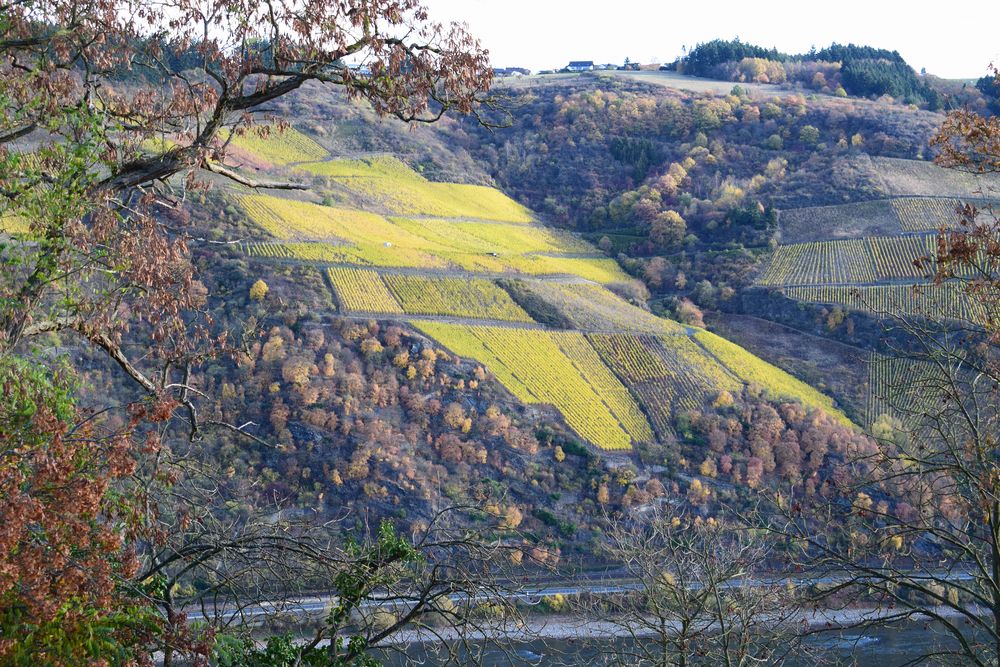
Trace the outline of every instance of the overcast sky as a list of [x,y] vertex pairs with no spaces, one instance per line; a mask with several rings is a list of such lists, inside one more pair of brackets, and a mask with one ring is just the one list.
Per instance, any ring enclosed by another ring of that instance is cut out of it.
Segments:
[[535,70],[562,67],[570,60],[622,63],[626,57],[645,63],[673,60],[683,48],[718,37],[729,39],[737,36],[746,41],[792,53],[806,52],[813,44],[819,48],[834,42],[864,44],[898,51],[918,72],[923,66],[930,73],[949,78],[973,78],[985,74],[988,63],[1000,61],[1000,0],[905,1],[893,0],[839,0],[820,2],[781,0],[686,0],[631,1],[611,0],[424,0],[434,21],[464,20],[473,32],[490,51],[494,66],[523,66]]

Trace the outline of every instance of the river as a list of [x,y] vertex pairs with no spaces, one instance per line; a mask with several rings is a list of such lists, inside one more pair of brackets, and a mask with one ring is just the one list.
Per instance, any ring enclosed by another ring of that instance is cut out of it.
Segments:
[[[940,627],[934,624],[913,622],[893,629],[885,628],[867,632],[849,631],[833,631],[812,636],[805,641],[811,657],[784,663],[794,667],[811,666],[821,662],[825,665],[852,665],[858,667],[889,667],[906,664],[910,661],[954,644],[947,641]],[[572,665],[585,665],[592,667],[613,663],[606,658],[617,649],[627,649],[629,645],[625,640],[597,640],[591,643],[578,640],[545,640],[518,645],[506,653],[496,649],[484,649],[481,664],[491,667],[515,665],[549,667]],[[450,664],[436,653],[432,644],[414,644],[406,648],[402,654],[397,653],[382,656],[386,663],[394,667],[415,664],[434,666]],[[921,664],[955,664],[953,661]],[[629,664],[621,661],[612,664]]]

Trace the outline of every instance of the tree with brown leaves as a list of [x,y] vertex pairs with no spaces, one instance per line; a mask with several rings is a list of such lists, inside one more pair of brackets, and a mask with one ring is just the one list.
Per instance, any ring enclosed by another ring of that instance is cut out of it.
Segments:
[[[302,184],[258,181],[225,164],[227,145],[235,134],[281,129],[282,120],[268,117],[269,104],[307,85],[334,86],[368,102],[376,113],[412,122],[432,122],[451,112],[477,115],[493,78],[486,53],[462,26],[434,24],[418,0],[280,0],[273,2],[86,0],[31,0],[3,4],[0,10],[0,231],[0,306],[0,368],[5,396],[0,432],[0,657],[29,664],[40,656],[67,663],[93,658],[127,663],[143,645],[140,628],[118,615],[132,606],[159,605],[164,613],[157,623],[166,664],[177,650],[203,653],[212,635],[192,636],[172,598],[177,578],[197,567],[221,567],[217,590],[235,591],[254,582],[252,552],[265,567],[282,560],[275,553],[314,555],[292,531],[263,521],[226,522],[210,511],[215,485],[196,483],[189,453],[206,431],[219,428],[252,439],[242,428],[203,416],[197,407],[202,394],[192,380],[200,363],[239,350],[204,310],[206,294],[192,267],[181,205],[189,194],[207,187],[199,175],[210,173],[248,187],[302,189]],[[83,415],[66,391],[50,401],[60,376],[50,358],[66,356],[67,344],[111,361],[139,392],[123,417],[111,417],[114,404]],[[165,445],[175,420],[184,420],[187,444]],[[59,655],[43,641],[56,626],[63,631]],[[99,649],[74,641],[103,627]],[[276,541],[279,529],[296,538]]]

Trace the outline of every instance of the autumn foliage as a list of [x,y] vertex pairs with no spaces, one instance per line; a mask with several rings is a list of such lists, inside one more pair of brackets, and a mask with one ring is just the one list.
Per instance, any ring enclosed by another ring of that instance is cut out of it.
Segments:
[[63,375],[50,379],[41,369],[17,362],[0,361],[0,384],[5,401],[0,404],[0,661],[19,663],[32,654],[45,654],[56,663],[76,663],[91,659],[113,657],[119,640],[142,630],[144,615],[131,604],[120,592],[121,583],[135,573],[138,564],[125,540],[127,533],[121,500],[109,492],[112,484],[134,470],[131,439],[126,431],[99,438],[91,425],[77,425],[79,415],[70,396],[71,387]]
[[[200,364],[237,354],[224,327],[207,315],[207,288],[196,278],[190,252],[188,196],[209,189],[199,175],[209,173],[252,187],[303,188],[302,184],[257,182],[224,164],[229,141],[253,127],[257,110],[306,85],[330,85],[368,103],[376,114],[429,123],[450,111],[474,113],[493,79],[486,53],[462,26],[432,23],[419,0],[371,0],[252,3],[133,2],[129,0],[43,0],[5,5],[0,18],[0,217],[18,220],[23,235],[0,243],[0,603],[0,662],[74,664],[97,660],[125,663],[152,645],[131,633],[153,629],[132,595],[150,583],[135,581],[138,564],[148,567],[170,536],[180,543],[190,516],[168,504],[185,502],[176,485],[183,476],[157,439],[162,436],[198,441],[206,428],[241,430],[211,416],[202,423],[196,402],[207,395],[192,386]],[[92,414],[77,410],[76,391],[56,367],[71,349],[74,361],[100,359],[120,373]],[[192,646],[181,616],[166,608],[159,619],[170,625],[158,644],[168,665],[174,649]],[[147,474],[145,489],[125,491],[134,465]],[[289,363],[286,375],[297,381],[312,369]],[[170,590],[149,590],[150,600],[170,602]],[[137,432],[155,431],[141,448],[131,438]],[[282,123],[273,119],[256,130],[264,134]],[[268,288],[261,282],[251,296],[262,300]],[[281,408],[274,406],[273,422],[282,424]],[[300,385],[305,403],[316,402]]]

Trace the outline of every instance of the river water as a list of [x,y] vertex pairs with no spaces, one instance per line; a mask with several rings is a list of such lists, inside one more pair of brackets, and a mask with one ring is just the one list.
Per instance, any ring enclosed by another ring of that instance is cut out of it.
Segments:
[[[931,623],[909,623],[896,628],[884,628],[863,632],[848,630],[818,634],[805,640],[810,656],[784,663],[796,667],[804,667],[819,664],[864,667],[890,667],[907,664],[915,659],[955,645],[944,636],[941,628]],[[480,663],[492,667],[516,665],[553,667],[571,665],[583,665],[595,667],[605,664],[628,664],[628,661],[611,661],[606,657],[620,649],[628,649],[628,643],[622,640],[610,640],[586,643],[579,640],[546,640],[521,644],[505,652],[495,649],[484,649]],[[446,664],[447,661],[436,655],[433,645],[410,645],[403,654],[382,656],[388,666],[418,664],[433,666]],[[951,665],[957,663],[952,659],[921,663]]]

